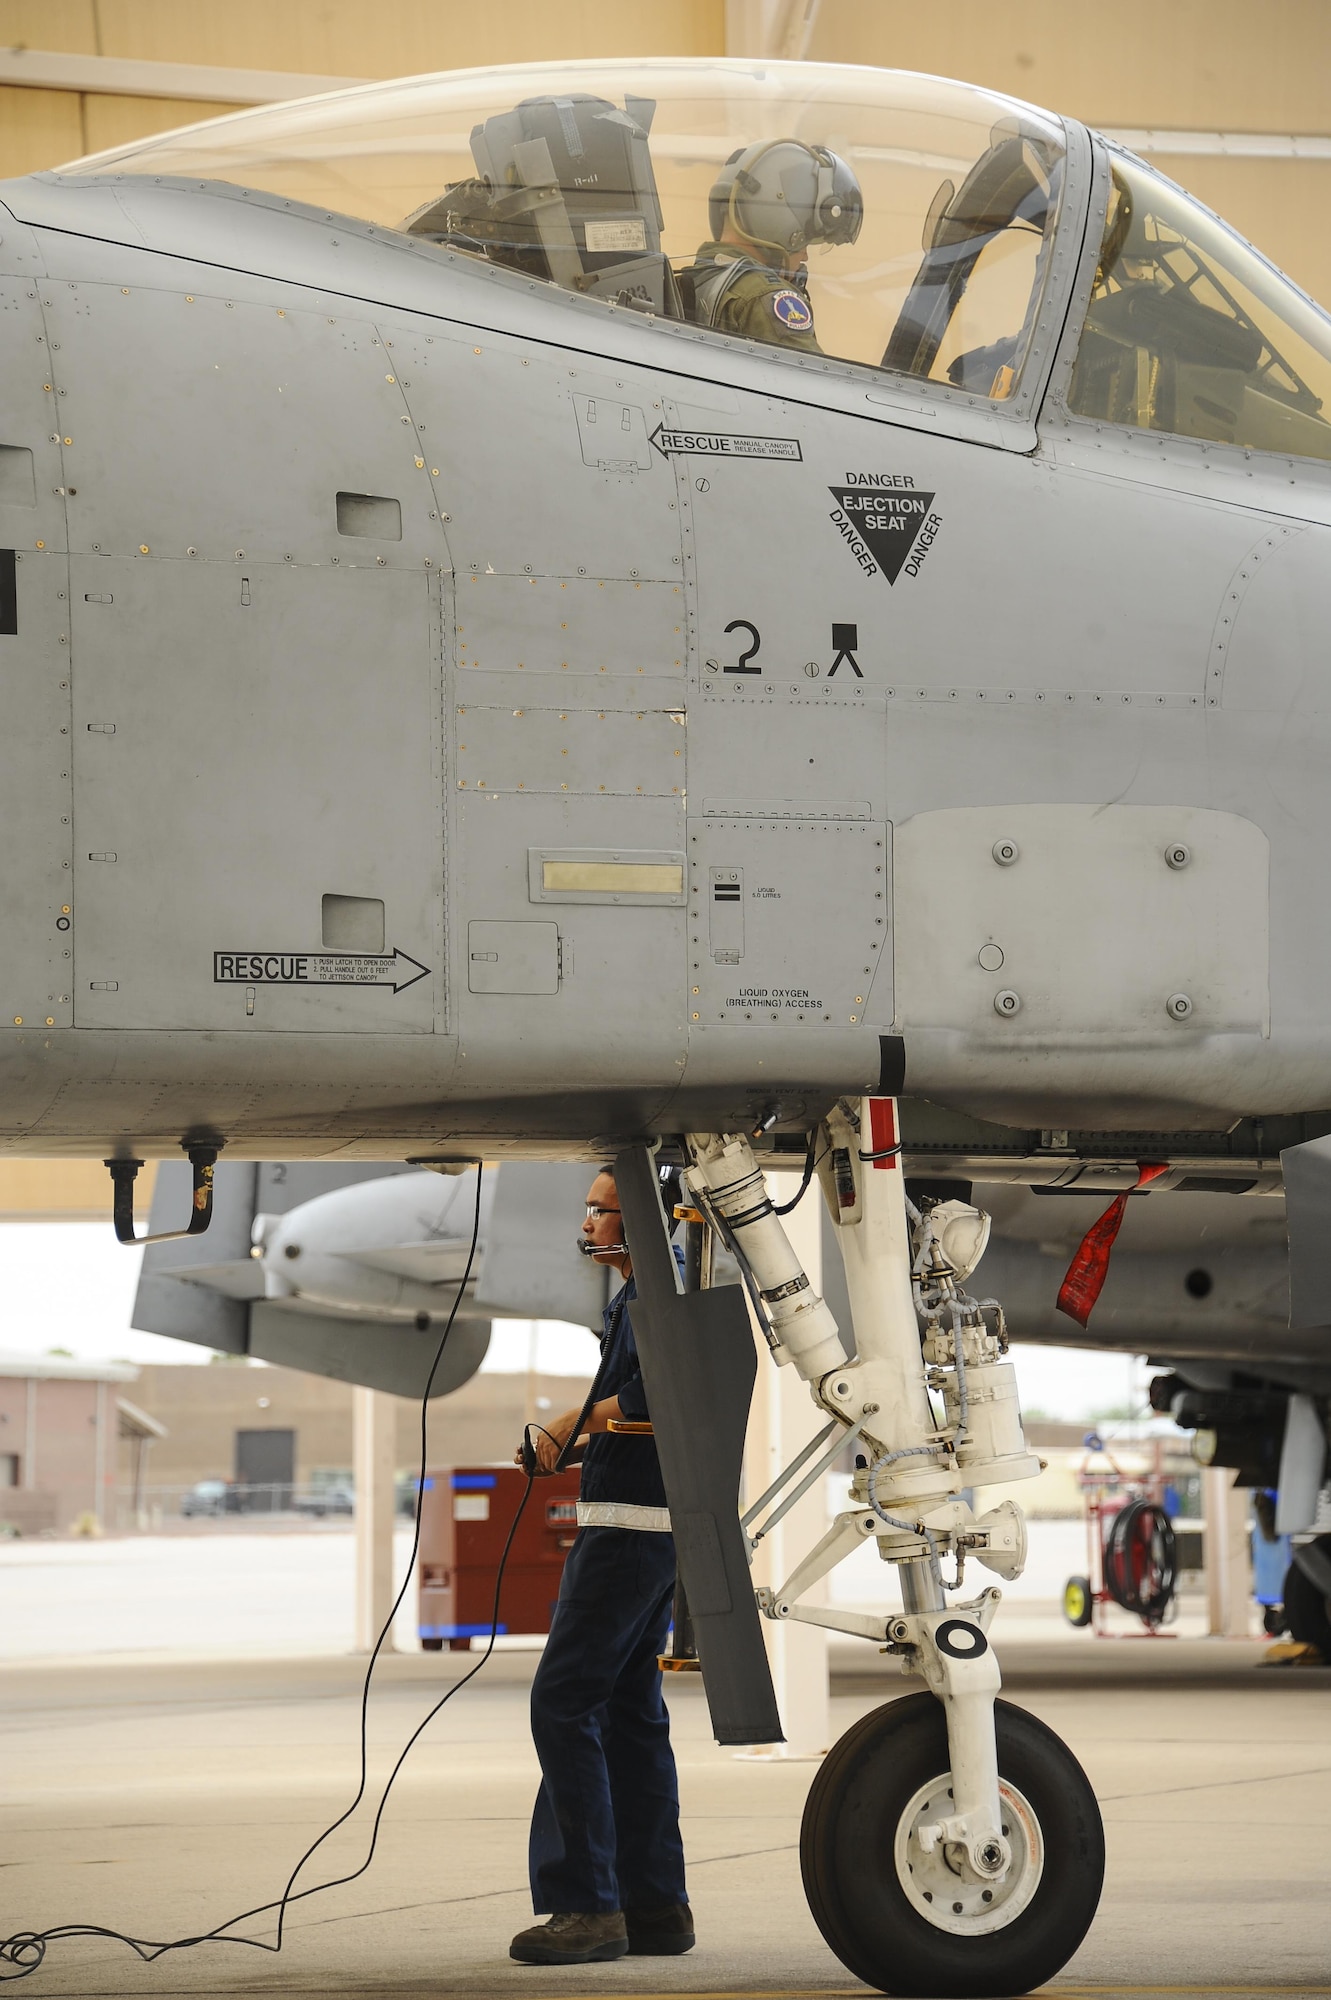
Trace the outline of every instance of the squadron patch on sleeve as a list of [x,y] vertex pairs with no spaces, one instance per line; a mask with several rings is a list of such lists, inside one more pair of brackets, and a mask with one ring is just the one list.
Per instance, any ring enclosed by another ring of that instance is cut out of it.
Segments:
[[773,312],[778,321],[787,328],[794,331],[807,331],[813,326],[813,315],[807,300],[795,289],[782,289],[773,295],[771,302]]

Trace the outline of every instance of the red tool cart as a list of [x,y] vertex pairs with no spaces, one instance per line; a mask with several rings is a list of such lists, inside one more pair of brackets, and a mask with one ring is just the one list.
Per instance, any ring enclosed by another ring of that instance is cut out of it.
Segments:
[[[1074,1627],[1090,1626],[1094,1637],[1161,1637],[1161,1627],[1176,1602],[1177,1555],[1175,1534],[1164,1504],[1166,1482],[1162,1441],[1154,1439],[1153,1470],[1140,1478],[1124,1474],[1096,1432],[1085,1437],[1087,1455],[1077,1477],[1084,1496],[1088,1544],[1088,1575],[1069,1577],[1063,1592],[1063,1614]],[[1111,1602],[1138,1616],[1144,1629],[1138,1634],[1111,1631],[1106,1613]]]
[[[495,1580],[504,1545],[527,1480],[518,1466],[501,1464],[440,1469],[427,1473],[421,1497],[421,1532],[418,1565],[419,1636],[425,1650],[467,1650],[472,1637],[489,1635],[494,1608]],[[548,1633],[565,1558],[577,1531],[576,1510],[580,1474],[576,1468],[537,1480],[517,1530],[504,1581],[497,1628],[499,1635]]]

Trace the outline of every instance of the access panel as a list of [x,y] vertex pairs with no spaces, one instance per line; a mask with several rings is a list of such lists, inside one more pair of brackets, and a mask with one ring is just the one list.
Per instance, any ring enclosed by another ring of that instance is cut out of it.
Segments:
[[1260,826],[1238,815],[1193,807],[1115,804],[1018,805],[951,808],[917,814],[896,828],[896,981],[901,1026],[960,1029],[979,1039],[1038,1045],[1092,1033],[1118,1045],[1136,1039],[1223,1033],[1269,1034],[1269,843]]
[[429,577],[417,570],[75,556],[75,1020],[81,1027],[432,1032],[441,997],[442,858],[436,624]]
[[558,991],[560,982],[560,943],[557,923],[545,921],[477,921],[468,924],[468,987],[474,993],[551,995]]
[[[63,451],[42,310],[31,279],[0,276],[0,339],[5,343],[6,365],[0,373],[0,790],[5,828],[5,869],[0,885],[0,1024],[15,1032],[70,1025],[71,823],[68,563],[66,551]],[[28,234],[5,216],[5,255],[26,259]]]
[[689,820],[690,900],[690,1019],[697,1023],[859,1024],[874,988],[875,1018],[890,1019],[889,827],[868,818],[700,817]]

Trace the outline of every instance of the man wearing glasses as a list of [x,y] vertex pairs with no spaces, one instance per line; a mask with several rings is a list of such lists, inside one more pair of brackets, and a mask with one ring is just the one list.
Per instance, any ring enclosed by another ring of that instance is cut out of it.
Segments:
[[628,1954],[681,1954],[694,1944],[693,1919],[686,1899],[676,1771],[658,1663],[668,1633],[675,1580],[675,1550],[629,1315],[635,1291],[613,1174],[603,1169],[591,1186],[582,1233],[582,1250],[626,1279],[604,1313],[600,1363],[590,1407],[568,1410],[533,1435],[540,1470],[553,1472],[562,1446],[578,1432],[570,1460],[582,1464],[579,1532],[567,1560],[547,1645],[532,1684],[532,1734],[543,1774],[530,1831],[529,1865],[534,1911],[550,1917],[513,1938],[510,1956],[528,1964],[571,1964],[616,1959]]

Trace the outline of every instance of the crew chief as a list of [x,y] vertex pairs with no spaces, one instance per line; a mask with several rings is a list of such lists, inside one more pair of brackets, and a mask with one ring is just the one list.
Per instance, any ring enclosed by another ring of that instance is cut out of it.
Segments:
[[[574,1964],[638,1954],[674,1955],[691,1949],[696,1937],[686,1894],[676,1771],[658,1661],[669,1628],[675,1580],[675,1550],[634,1340],[630,1308],[636,1295],[613,1174],[603,1169],[591,1185],[582,1233],[587,1252],[627,1280],[604,1312],[597,1399],[584,1417],[574,1454],[582,1463],[579,1531],[567,1559],[549,1636],[531,1691],[532,1734],[542,1772],[529,1838],[529,1870],[534,1912],[549,1917],[513,1938],[511,1957],[532,1964]],[[573,1408],[533,1433],[541,1469],[550,1472],[584,1412]],[[610,1428],[625,1423],[644,1427],[631,1433]]]

